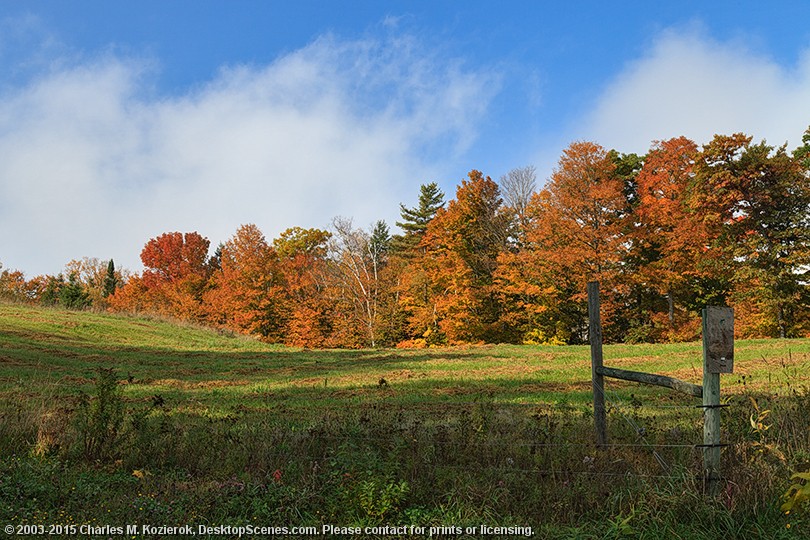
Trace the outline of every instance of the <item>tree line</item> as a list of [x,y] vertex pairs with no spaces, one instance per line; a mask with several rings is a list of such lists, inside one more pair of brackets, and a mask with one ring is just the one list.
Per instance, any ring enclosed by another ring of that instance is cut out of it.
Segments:
[[808,276],[810,264],[810,129],[806,130],[800,148],[774,147],[744,134],[718,135],[702,146],[684,137],[655,142],[646,155],[624,154],[583,140],[568,145],[544,188],[538,191],[534,167],[515,168],[497,182],[473,169],[448,201],[435,182],[421,185],[416,206],[400,205],[399,235],[381,220],[368,229],[356,227],[350,218],[335,218],[328,230],[293,227],[269,241],[255,224],[243,225],[209,257],[210,240],[195,232],[169,232],[149,240],[140,255],[145,270],[137,275],[116,269],[113,262],[87,258],[69,263],[64,274],[26,279],[20,271],[0,272],[0,296],[74,308],[92,307],[120,312],[146,312],[195,321],[289,345],[305,347],[414,347],[486,342],[573,344],[587,341],[586,282],[601,282],[604,336],[608,341],[647,342],[690,340],[699,337],[700,310],[707,305],[732,305],[739,337],[794,337],[810,335]]

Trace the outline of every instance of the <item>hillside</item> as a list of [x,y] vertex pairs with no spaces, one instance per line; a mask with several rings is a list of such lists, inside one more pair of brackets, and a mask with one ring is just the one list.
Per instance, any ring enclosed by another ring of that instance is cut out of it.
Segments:
[[[16,391],[24,387],[26,394],[69,394],[80,388],[86,391],[98,368],[113,368],[125,382],[124,394],[137,399],[157,393],[185,401],[193,390],[194,400],[241,403],[252,402],[256,394],[269,391],[305,398],[309,407],[315,399],[333,400],[345,395],[355,398],[445,401],[485,395],[496,401],[556,402],[562,399],[588,402],[591,382],[588,347],[520,346],[489,346],[402,350],[300,350],[263,343],[257,340],[192,325],[168,321],[0,303],[0,396],[13,400]],[[762,388],[770,383],[790,382],[800,387],[807,369],[810,340],[752,340],[736,342],[735,374],[723,377],[723,392],[737,392],[741,387]],[[700,343],[649,345],[614,345],[605,347],[605,365],[670,375],[698,383],[701,379]],[[615,382],[617,388],[636,386]],[[642,394],[650,390],[636,387]],[[655,389],[653,394],[669,393]]]
[[[295,350],[189,325],[158,320],[0,304],[0,479],[0,514],[0,521],[16,526],[73,523],[202,524],[308,526],[328,537],[324,527],[406,524],[423,527],[529,526],[535,538],[605,538],[622,518],[632,530],[652,531],[659,537],[715,538],[733,533],[748,538],[788,538],[806,524],[800,514],[787,522],[777,505],[793,471],[806,470],[810,445],[808,340],[738,341],[734,374],[723,376],[724,469],[729,487],[722,504],[706,503],[700,489],[702,418],[694,399],[662,389],[610,380],[607,387],[610,447],[600,450],[594,447],[588,347],[492,346],[414,350]],[[666,374],[699,383],[700,344],[605,346],[606,365]],[[357,533],[358,538],[403,537]]]

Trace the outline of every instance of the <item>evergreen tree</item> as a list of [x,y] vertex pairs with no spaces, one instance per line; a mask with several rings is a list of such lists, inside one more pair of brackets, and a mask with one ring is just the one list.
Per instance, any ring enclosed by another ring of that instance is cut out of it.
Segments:
[[420,242],[426,231],[428,224],[436,214],[438,210],[444,206],[444,194],[435,182],[421,185],[418,206],[414,208],[408,208],[400,203],[400,214],[403,221],[397,221],[396,225],[404,231],[404,235],[397,235],[392,238],[392,247],[395,251],[405,253],[414,251]]
[[59,303],[64,307],[70,309],[83,309],[91,305],[91,303],[89,295],[75,273],[71,273],[68,279],[68,282],[64,284],[59,292]]
[[114,261],[111,259],[108,263],[106,273],[104,278],[103,287],[103,297],[106,298],[115,292],[118,285],[118,279],[116,275]]
[[390,249],[390,245],[392,240],[389,228],[385,221],[381,220],[376,222],[369,239],[368,247],[371,257],[375,261],[375,265],[379,265]]

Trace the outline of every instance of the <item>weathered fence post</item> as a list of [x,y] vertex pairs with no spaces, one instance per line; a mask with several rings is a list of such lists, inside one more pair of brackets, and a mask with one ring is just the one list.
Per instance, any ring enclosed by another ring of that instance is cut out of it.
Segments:
[[594,420],[597,446],[605,446],[607,442],[607,432],[604,387],[604,378],[601,371],[603,366],[602,335],[600,312],[599,287],[599,282],[589,282],[587,286],[589,323],[589,339],[591,351],[593,399],[594,407]]
[[720,433],[720,373],[731,373],[733,369],[734,342],[733,313],[732,308],[708,306],[703,311],[702,331],[703,335],[703,389],[704,433],[703,452],[706,492],[711,495],[716,494],[720,481],[720,456],[721,452]]

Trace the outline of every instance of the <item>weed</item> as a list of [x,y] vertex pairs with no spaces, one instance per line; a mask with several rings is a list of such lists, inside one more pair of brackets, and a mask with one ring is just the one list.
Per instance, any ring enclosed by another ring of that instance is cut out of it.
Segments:
[[810,508],[810,472],[805,473],[796,473],[790,479],[795,481],[783,496],[785,500],[780,509],[787,514],[793,512]]
[[372,523],[382,523],[399,509],[409,491],[408,483],[403,480],[398,481],[390,478],[379,478],[369,475],[369,477],[357,483],[354,490],[357,502],[365,517]]
[[121,435],[125,414],[124,404],[120,387],[114,370],[99,368],[95,386],[95,395],[91,397],[84,394],[81,395],[74,421],[81,457],[88,461],[102,461],[112,456]]

